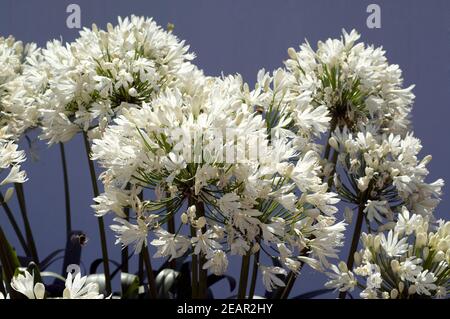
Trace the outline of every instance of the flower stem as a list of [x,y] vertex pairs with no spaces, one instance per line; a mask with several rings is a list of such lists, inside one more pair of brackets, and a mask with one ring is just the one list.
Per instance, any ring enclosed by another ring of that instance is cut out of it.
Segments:
[[147,277],[149,288],[150,297],[151,299],[155,299],[157,298],[157,294],[156,285],[150,258],[149,255],[147,246],[144,245],[141,252],[143,260],[145,265]]
[[[348,270],[352,270],[354,263],[354,255],[357,249],[359,242],[361,234],[364,217],[364,211],[366,202],[367,200],[368,192],[367,190],[360,195],[361,201],[358,208],[358,214],[356,222],[352,240],[350,249],[347,261],[347,266]],[[345,299],[347,292],[343,291],[339,293],[339,299]]]
[[30,256],[30,252],[26,241],[15,219],[14,215],[11,210],[7,203],[5,201],[2,193],[0,191],[0,201],[11,224],[15,232],[24,251],[27,256]]
[[[107,295],[111,294],[112,289],[111,288],[111,281],[109,265],[109,260],[106,239],[105,227],[104,224],[103,217],[99,216],[101,217],[97,217],[99,229],[101,245],[103,262],[105,278],[105,287]],[[94,197],[99,196],[99,192],[98,188],[96,175],[93,161],[90,158],[91,150],[88,138],[86,132],[83,132],[86,153],[88,161],[89,168]]]
[[[128,246],[124,246],[121,251],[121,271],[124,273],[128,273],[129,269],[129,255]],[[129,221],[129,215],[130,209],[129,207],[125,207],[124,210],[125,217],[124,219],[128,221]],[[125,188],[127,191],[129,188],[129,184],[127,184]]]
[[[206,263],[206,259],[204,254],[200,252],[199,259],[199,264],[198,268],[199,274],[198,295],[198,298],[202,299],[206,299],[207,295],[207,270],[203,269],[203,265]],[[204,217],[205,215],[203,202],[198,201],[197,200],[195,204],[196,208],[196,212],[197,218]],[[202,233],[206,233],[206,227],[205,225],[202,229]]]
[[239,285],[238,295],[237,298],[240,299],[245,299],[248,281],[249,268],[250,260],[250,253],[248,253],[244,256],[242,256],[242,260],[240,276]]
[[66,223],[66,234],[68,239],[70,235],[72,230],[71,215],[70,194],[69,185],[68,174],[66,158],[65,153],[65,148],[63,143],[59,143],[62,165],[63,173],[64,185],[65,201]]
[[[169,233],[174,234],[175,234],[176,230],[175,229],[175,225],[174,212],[169,214],[171,215],[168,217],[167,224],[167,229]],[[174,260],[169,261],[169,266],[171,269],[175,269],[176,267],[176,259],[172,259]],[[170,212],[170,208],[168,204],[167,207],[167,211]],[[168,193],[167,192],[166,197],[168,197],[171,195]]]
[[23,186],[21,183],[16,183],[14,184],[22,216],[24,222],[25,232],[25,236],[26,236],[30,254],[33,260],[37,264],[39,264],[39,260],[37,251],[35,243],[30,224],[27,213],[25,198]]
[[253,264],[251,281],[250,290],[249,289],[248,299],[253,299],[255,291],[256,286],[256,282],[258,271],[258,267],[260,251],[258,251],[253,257]]

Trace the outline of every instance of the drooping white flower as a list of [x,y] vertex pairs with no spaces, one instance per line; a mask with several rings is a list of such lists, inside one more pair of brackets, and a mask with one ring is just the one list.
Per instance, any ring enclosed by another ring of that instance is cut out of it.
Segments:
[[203,269],[209,269],[216,275],[223,275],[226,271],[228,267],[228,260],[227,256],[225,252],[221,250],[213,250],[215,251],[210,251],[206,256],[207,262],[203,265]]
[[168,232],[162,229],[158,229],[154,231],[158,239],[151,240],[150,244],[158,248],[157,252],[155,253],[154,257],[165,257],[170,256],[170,260],[183,256],[190,247],[192,242],[184,236],[179,234],[175,235]]
[[74,276],[69,272],[66,279],[65,284],[65,288],[63,292],[63,299],[102,299],[104,298],[103,294],[100,294],[98,284],[94,282],[87,282],[87,276],[81,278],[81,273],[79,272]]
[[285,269],[278,267],[271,267],[260,265],[259,268],[262,274],[263,280],[264,285],[267,291],[271,292],[274,288],[279,287],[284,287],[285,285],[284,281],[279,278],[278,275],[287,275],[287,273]]
[[24,274],[20,273],[16,276],[12,278],[11,283],[11,287],[15,290],[26,296],[29,299],[45,299],[45,286],[39,282],[35,283],[34,273],[32,274],[26,270],[22,273]]

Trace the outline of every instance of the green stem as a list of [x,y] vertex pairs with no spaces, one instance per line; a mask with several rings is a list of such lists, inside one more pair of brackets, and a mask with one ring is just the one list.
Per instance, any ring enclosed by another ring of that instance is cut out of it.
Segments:
[[66,236],[68,239],[70,235],[72,230],[71,215],[70,192],[69,187],[68,173],[64,144],[59,142],[62,165],[63,172],[64,186],[65,201],[66,223]]
[[[367,190],[360,195],[361,201],[359,205],[357,218],[353,235],[350,249],[347,261],[347,266],[348,270],[352,270],[354,263],[354,255],[357,250],[361,234],[364,217],[364,212],[363,212],[367,200],[368,192]],[[344,291],[339,293],[339,299],[345,299],[347,293]]]
[[328,186],[327,191],[331,191],[333,185],[334,179],[334,175],[336,170],[336,166],[339,153],[335,150],[334,149],[332,157],[331,162],[333,165],[333,167],[328,178],[327,184]]
[[[103,217],[99,216],[101,217],[97,217],[100,236],[101,245],[103,262],[105,278],[105,287],[107,295],[111,294],[112,291],[109,264],[109,260],[106,239],[105,227],[104,224]],[[94,197],[99,196],[99,192],[98,188],[96,175],[93,161],[90,159],[91,150],[88,138],[86,132],[83,132],[86,153],[88,161],[89,168]]]
[[11,210],[7,203],[5,201],[2,193],[0,191],[0,201],[9,220],[15,232],[24,251],[27,256],[31,257],[29,249],[25,239],[15,219],[14,215]]
[[141,285],[144,281],[144,262],[142,256],[142,254],[139,254],[138,263],[138,274],[139,282]]
[[33,260],[37,264],[39,264],[39,260],[37,251],[28,216],[26,206],[25,198],[24,193],[23,184],[19,183],[14,184],[20,208],[20,209],[24,223],[25,231],[25,235],[27,239],[27,243],[29,248],[30,254]]
[[248,299],[253,299],[255,291],[256,285],[257,276],[258,272],[258,265],[259,261],[260,251],[258,251],[253,257],[253,264],[251,281],[250,290],[249,289]]
[[240,276],[239,285],[238,295],[237,298],[240,299],[245,299],[248,281],[249,268],[250,260],[250,254],[248,253],[244,256],[242,256],[242,260]]
[[11,299],[22,299],[23,295],[14,290],[10,285],[11,281],[14,276],[16,269],[20,266],[12,247],[9,243],[0,225],[0,262],[2,266],[1,273],[2,271],[2,281],[0,281],[0,285],[3,285],[3,281],[5,283],[6,289],[9,292]]
[[149,289],[150,298],[152,299],[156,299],[157,297],[157,293],[155,280],[152,267],[151,262],[149,255],[147,246],[144,245],[141,252],[145,266],[146,270]]
[[[202,299],[206,299],[207,295],[207,270],[203,269],[204,264],[206,263],[206,259],[204,254],[200,252],[199,259],[198,271],[199,273],[198,294],[198,298]],[[203,202],[196,201],[195,205],[196,207],[196,214],[197,218],[204,217],[205,215]],[[206,227],[205,225],[202,229],[202,233],[206,233]]]
[[[124,246],[121,251],[121,271],[124,273],[128,273],[129,271],[129,255],[128,246]],[[125,220],[129,221],[129,214],[130,210],[128,206],[124,208]],[[126,187],[127,191],[129,188],[129,183]]]
[[[176,230],[175,229],[175,223],[174,214],[176,212],[171,212],[169,218],[168,216],[167,225],[167,229],[169,233],[174,234],[175,234]],[[175,269],[176,267],[176,259],[174,259],[169,262],[169,266],[171,269]],[[170,210],[170,207],[167,207],[167,211],[169,214]],[[168,193],[167,192],[166,197],[168,197],[171,195]]]
[[[198,256],[194,254],[192,254],[191,269],[191,285],[192,291],[191,298],[194,299],[198,298]],[[196,203],[190,195],[188,198],[188,207],[190,207]],[[196,230],[192,225],[190,228],[191,237],[196,237]]]

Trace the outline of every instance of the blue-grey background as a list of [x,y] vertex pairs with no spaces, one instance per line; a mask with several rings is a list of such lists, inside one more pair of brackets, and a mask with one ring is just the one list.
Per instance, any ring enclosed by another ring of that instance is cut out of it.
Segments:
[[[192,49],[198,56],[195,62],[210,76],[240,72],[246,81],[253,85],[258,70],[263,67],[268,70],[279,67],[287,56],[286,51],[289,46],[297,47],[306,37],[312,44],[330,37],[339,37],[342,28],[349,30],[355,28],[362,33],[362,41],[383,46],[391,63],[399,64],[403,70],[406,85],[415,84],[416,101],[413,112],[414,133],[423,141],[423,154],[433,154],[433,160],[430,165],[430,181],[440,177],[450,181],[450,127],[448,123],[450,119],[450,69],[450,1],[444,0],[422,1],[403,0],[389,1],[328,0],[302,1],[287,0],[283,1],[167,0],[156,1],[56,0],[25,1],[20,0],[0,0],[0,36],[12,35],[25,42],[34,42],[42,46],[51,38],[61,38],[65,41],[73,41],[79,30],[66,28],[66,8],[71,2],[81,5],[82,26],[89,26],[94,22],[103,28],[107,22],[115,23],[118,16],[134,14],[152,17],[163,27],[169,22],[175,24],[175,33],[190,44]],[[48,148],[42,141],[35,146],[39,161],[27,161],[24,166],[30,179],[25,185],[26,197],[31,221],[41,258],[56,249],[64,247],[65,241],[63,179],[58,147]],[[96,220],[90,207],[92,195],[85,156],[81,138],[77,137],[67,144],[67,150],[73,213],[73,228],[85,231],[91,239],[83,252],[83,262],[87,265],[100,255]],[[326,277],[305,267],[292,295],[322,287]],[[367,14],[366,9],[371,2],[381,5],[381,18],[382,24],[380,29],[368,29],[366,25]],[[442,201],[435,214],[441,218],[448,218],[450,203],[445,187]],[[17,244],[15,237],[6,220],[4,213],[0,211],[0,221],[13,243]],[[108,230],[111,257],[120,261],[119,247],[113,245],[113,234]],[[215,294],[222,297],[229,295],[226,284],[216,284]],[[240,262],[233,260],[229,271],[238,279]],[[18,216],[18,208],[13,197],[11,204],[14,211]],[[346,258],[348,246],[341,251],[342,258]],[[60,271],[60,265],[54,265],[54,271]],[[28,149],[27,144],[22,142],[22,149]],[[259,293],[263,294],[259,279]],[[325,296],[334,298],[334,293]]]

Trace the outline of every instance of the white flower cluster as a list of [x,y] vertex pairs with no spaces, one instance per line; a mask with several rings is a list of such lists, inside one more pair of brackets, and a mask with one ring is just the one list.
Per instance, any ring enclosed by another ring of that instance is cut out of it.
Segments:
[[288,71],[294,78],[294,83],[291,90],[296,91],[299,98],[309,94],[308,98],[320,111],[325,105],[329,110],[333,119],[332,127],[346,127],[352,130],[361,124],[375,126],[383,132],[402,134],[406,131],[409,125],[409,115],[414,96],[411,91],[413,86],[402,88],[403,83],[401,70],[398,65],[392,65],[388,63],[383,49],[367,46],[363,43],[356,43],[361,36],[354,30],[347,34],[344,29],[342,39],[329,39],[324,42],[319,41],[315,52],[308,42],[301,45],[298,53],[291,47],[288,52],[290,58],[285,63]]
[[37,101],[40,91],[38,87],[43,83],[39,82],[42,77],[36,70],[37,65],[39,65],[40,51],[34,43],[24,46],[21,41],[16,41],[11,37],[6,39],[0,37],[0,123],[1,127],[8,126],[7,133],[12,134],[12,138],[17,139],[29,128],[37,125],[39,114]]
[[[14,183],[23,183],[27,180],[25,171],[21,171],[20,164],[25,161],[25,153],[22,151],[18,151],[18,146],[12,139],[10,134],[6,133],[8,128],[6,126],[0,129],[0,173],[1,179],[0,186],[3,186]],[[12,189],[9,189],[5,195],[5,202],[9,199],[12,194]]]
[[429,172],[425,166],[431,161],[431,155],[419,160],[418,155],[422,147],[419,139],[408,133],[403,137],[392,134],[378,134],[368,126],[353,134],[345,129],[336,131],[330,139],[330,144],[339,153],[338,164],[342,169],[338,173],[335,179],[335,185],[339,194],[349,203],[359,204],[361,200],[361,194],[364,194],[366,219],[370,222],[374,222],[385,227],[393,226],[394,212],[398,213],[402,205],[406,206],[411,212],[430,217],[440,200],[441,190],[444,183],[441,178],[431,183],[424,182]]
[[[410,213],[404,206],[395,228],[387,233],[381,233],[374,235],[362,234],[363,249],[354,254],[356,265],[352,271],[348,270],[345,263],[341,262],[338,267],[332,265],[332,270],[329,274],[331,280],[326,283],[327,287],[339,289],[341,291],[351,291],[357,286],[363,289],[360,294],[361,298],[409,299],[413,298],[434,297],[443,298],[448,296],[448,286],[450,278],[450,222],[439,221],[436,225],[429,223],[429,217]],[[365,280],[365,282],[358,282],[358,276]]]
[[[155,256],[177,258],[190,250],[206,259],[204,266],[216,274],[225,273],[228,263],[228,254],[245,256],[254,254],[261,249],[278,258],[285,269],[298,272],[302,261],[318,269],[328,267],[327,257],[336,257],[337,247],[342,245],[344,223],[335,223],[334,213],[338,210],[333,205],[338,202],[335,194],[329,192],[319,176],[321,169],[319,156],[314,150],[293,148],[291,140],[270,137],[267,123],[259,113],[254,111],[254,95],[242,81],[241,76],[229,76],[224,78],[203,78],[196,81],[199,85],[193,96],[181,94],[177,89],[168,89],[150,103],[124,111],[106,130],[102,137],[93,141],[93,157],[106,169],[101,177],[105,186],[105,193],[96,198],[94,207],[99,215],[113,211],[119,224],[112,227],[117,233],[118,241],[124,245],[135,243],[135,251],[140,251],[150,232],[157,238],[150,243],[159,249]],[[178,212],[187,200],[189,208],[180,217],[180,227],[191,228],[191,235],[186,236],[186,231],[180,230],[174,234],[162,229],[161,225]],[[286,270],[260,265],[267,290],[284,284],[272,274],[284,274]],[[147,187],[155,191],[156,199],[140,200],[138,194]],[[136,224],[125,220],[124,207],[134,208]],[[264,151],[258,156],[250,151],[255,144]]]
[[119,18],[118,26],[107,25],[107,30],[99,30],[95,24],[91,29],[84,28],[76,41],[65,45],[56,40],[47,43],[47,47],[42,50],[43,62],[39,67],[47,72],[48,87],[41,103],[43,138],[48,139],[50,144],[69,141],[78,131],[87,131],[97,128],[102,132],[111,119],[125,108],[140,106],[144,102],[148,102],[166,88],[175,87],[183,91],[189,91],[190,83],[186,80],[199,71],[188,61],[193,59],[194,55],[187,52],[188,48],[171,33],[160,28],[153,20],[135,16],[123,19]]
[[[75,274],[75,276],[69,272],[65,281],[65,287],[62,298],[65,299],[103,299],[104,295],[99,293],[99,287],[97,283],[93,282],[88,282],[88,276],[82,277],[80,273]],[[13,278],[11,282],[11,287],[16,291],[24,295],[29,299],[46,299],[45,285],[40,282],[36,282],[34,274],[30,273],[27,269],[22,274],[20,273]],[[0,299],[6,298],[0,294]]]

